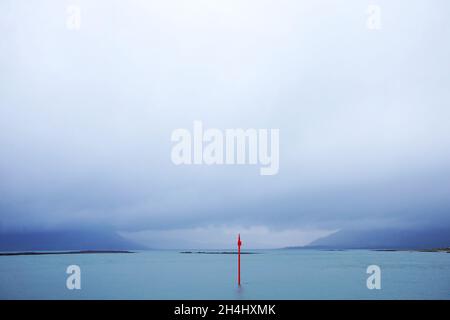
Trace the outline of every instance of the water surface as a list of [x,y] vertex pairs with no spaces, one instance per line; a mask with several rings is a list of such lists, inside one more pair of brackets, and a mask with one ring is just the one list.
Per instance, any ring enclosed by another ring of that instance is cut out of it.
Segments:
[[[139,252],[132,254],[97,254],[18,256],[0,256],[0,298],[5,299],[450,299],[450,253],[400,252],[381,252],[365,250],[333,251],[307,250],[263,250],[256,254],[242,255],[242,288],[236,287],[237,256],[216,254],[182,254],[177,251],[156,251]],[[373,264],[380,266],[382,272],[381,290],[368,290],[366,286],[366,267]],[[73,264],[81,267],[81,290],[67,290],[66,285],[66,267]]]

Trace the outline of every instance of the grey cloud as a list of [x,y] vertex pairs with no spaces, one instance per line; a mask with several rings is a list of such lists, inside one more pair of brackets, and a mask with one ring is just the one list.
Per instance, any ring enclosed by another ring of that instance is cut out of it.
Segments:
[[[65,29],[65,4],[49,0],[31,4],[24,1],[3,1],[0,7],[2,38],[0,50],[0,227],[5,230],[25,228],[33,229],[104,225],[123,232],[154,232],[165,235],[174,230],[192,230],[214,226],[226,228],[266,228],[272,232],[294,229],[338,230],[351,225],[372,225],[449,224],[450,158],[450,63],[449,30],[445,15],[449,6],[446,1],[379,1],[382,11],[382,29],[376,33],[365,28],[366,3],[352,0],[344,5],[331,1],[316,1],[311,4],[295,1],[199,1],[187,6],[184,1],[79,1],[82,11],[82,27],[78,32]],[[197,118],[210,128],[280,128],[280,172],[274,177],[260,177],[257,166],[175,166],[170,162],[171,131],[178,128],[190,129]]]

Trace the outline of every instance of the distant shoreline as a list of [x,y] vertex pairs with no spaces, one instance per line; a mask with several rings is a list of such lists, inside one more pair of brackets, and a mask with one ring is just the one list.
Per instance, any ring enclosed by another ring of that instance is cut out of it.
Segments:
[[446,247],[448,248],[441,248],[423,249],[375,249],[372,251],[391,252],[407,251],[414,252],[437,252],[450,253],[450,247]]
[[0,252],[0,256],[13,256],[34,255],[57,255],[78,254],[97,254],[118,253],[135,253],[131,251],[119,250],[81,250],[79,251],[51,251],[41,252],[37,251],[21,252]]
[[[238,254],[238,252],[236,251],[182,251],[179,253],[186,254]],[[241,254],[258,254],[260,253],[254,252],[241,252]]]
[[424,248],[338,248],[318,247],[286,247],[281,249],[290,250],[309,250],[332,251],[342,251],[361,250],[365,250],[381,252],[433,252],[450,253],[450,247],[436,248],[422,249]]
[[[22,256],[45,255],[63,255],[86,254],[120,254],[135,253],[134,251],[122,250],[79,250],[77,251],[35,251],[13,252],[0,252],[0,256]],[[314,250],[325,251],[337,251],[366,250],[380,252],[421,252],[450,253],[450,247],[443,248],[421,249],[338,249],[316,248],[301,247],[293,248],[295,247],[283,248],[286,249]],[[239,253],[236,251],[181,251],[178,253],[185,254],[203,254],[236,255]],[[250,252],[240,252],[244,255],[257,254],[261,254],[261,252]]]

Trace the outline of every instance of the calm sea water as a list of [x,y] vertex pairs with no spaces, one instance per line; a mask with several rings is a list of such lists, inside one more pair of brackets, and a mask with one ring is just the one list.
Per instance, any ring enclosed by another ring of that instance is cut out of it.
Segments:
[[[125,254],[44,255],[38,256],[0,256],[0,299],[7,299],[450,299],[450,254],[444,253],[397,252],[379,252],[362,250],[340,251],[296,250],[267,250],[259,254],[242,256],[242,286],[238,289],[236,281],[237,255],[181,254],[177,251],[149,251]],[[66,267],[73,264],[79,265],[81,269],[81,290],[67,290],[66,285]],[[381,290],[368,290],[366,286],[366,267],[373,264],[381,266]]]

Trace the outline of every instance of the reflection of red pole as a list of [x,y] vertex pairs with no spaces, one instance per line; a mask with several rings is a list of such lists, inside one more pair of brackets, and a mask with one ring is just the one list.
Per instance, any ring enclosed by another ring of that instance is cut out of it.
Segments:
[[240,233],[238,236],[238,244],[237,242],[238,246],[238,283],[239,287],[241,285],[240,268],[240,250],[242,243],[240,239]]

